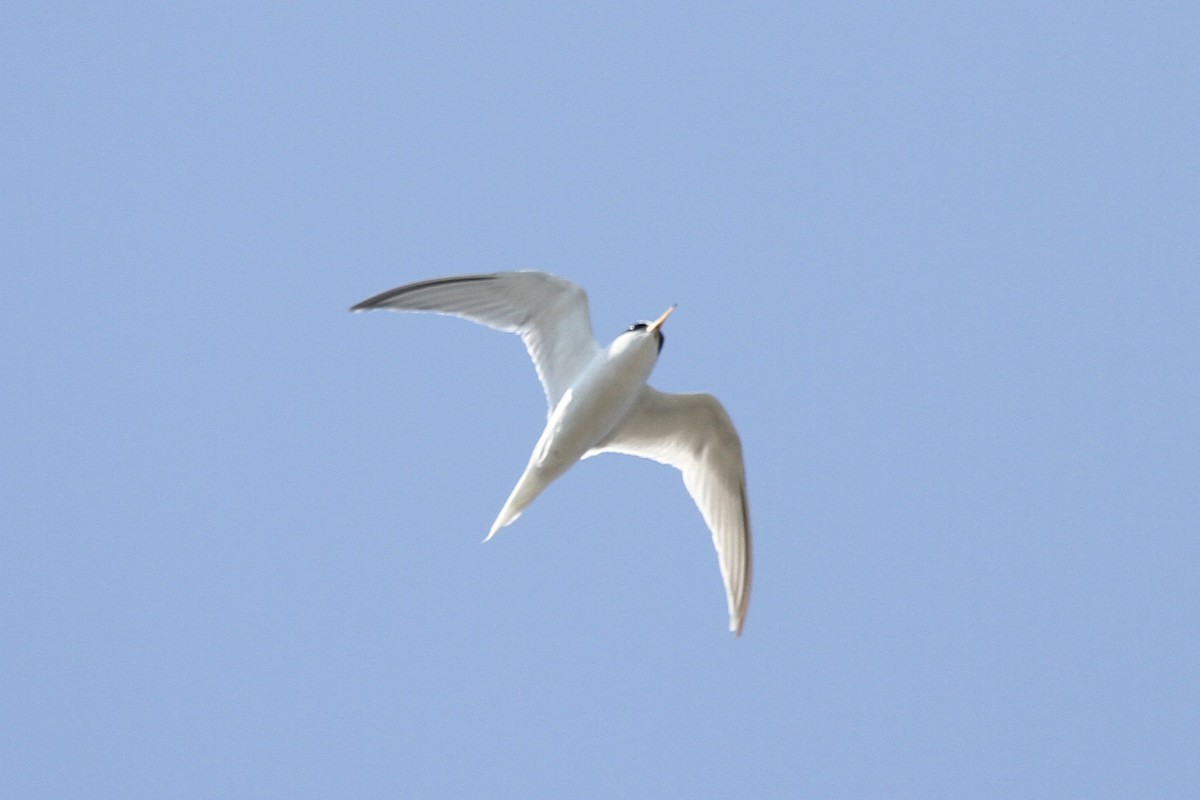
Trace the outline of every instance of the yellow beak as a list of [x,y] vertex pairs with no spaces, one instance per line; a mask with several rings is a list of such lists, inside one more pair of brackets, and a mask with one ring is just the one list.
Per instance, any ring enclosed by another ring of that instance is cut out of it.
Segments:
[[647,327],[649,332],[654,332],[663,324],[676,308],[678,304],[673,304],[657,319]]

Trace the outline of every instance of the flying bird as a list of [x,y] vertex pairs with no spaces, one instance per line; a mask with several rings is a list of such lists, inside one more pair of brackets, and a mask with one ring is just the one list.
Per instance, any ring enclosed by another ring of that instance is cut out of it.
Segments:
[[672,306],[652,322],[636,322],[604,348],[594,338],[585,290],[569,280],[539,271],[519,271],[440,278],[409,284],[376,295],[350,308],[353,312],[377,309],[432,312],[460,317],[498,330],[520,335],[535,366],[548,403],[548,420],[524,471],[484,541],[517,519],[543,490],[579,460],[608,452],[623,453],[665,463],[680,470],[686,487],[711,531],[725,587],[731,630],[740,636],[747,611],[751,580],[751,536],[741,441],[726,410],[712,394],[666,394],[646,384],[664,343],[662,327],[676,307]]

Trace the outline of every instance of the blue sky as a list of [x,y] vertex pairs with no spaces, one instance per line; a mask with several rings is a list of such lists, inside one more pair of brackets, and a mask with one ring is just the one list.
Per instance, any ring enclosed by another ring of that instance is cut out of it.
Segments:
[[[5,292],[0,293],[4,531],[0,539],[4,766],[0,794],[15,797],[1194,797],[1200,794],[1200,376],[1200,15],[1192,4],[564,4],[132,5],[8,4],[0,26]],[[755,589],[743,638],[732,637],[708,534],[673,470],[613,455],[579,465],[491,543],[480,543],[523,466],[545,418],[541,391],[518,339],[440,316],[346,313],[352,302],[413,279],[518,268],[547,269],[586,286],[601,341],[677,302],[653,384],[666,391],[713,391],[730,410],[745,443],[755,541]]]

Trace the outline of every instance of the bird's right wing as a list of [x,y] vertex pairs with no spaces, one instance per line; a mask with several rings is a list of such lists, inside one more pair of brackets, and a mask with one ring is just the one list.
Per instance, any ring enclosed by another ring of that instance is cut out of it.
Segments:
[[586,293],[580,286],[562,278],[535,270],[441,278],[405,285],[376,295],[353,306],[351,312],[382,308],[404,311],[427,311],[461,317],[501,331],[520,334],[534,363],[551,410],[599,350],[592,331]]
[[742,449],[739,437],[727,412],[716,398],[708,394],[673,394],[661,392],[647,385],[631,411],[619,428],[587,455],[608,452],[629,454],[671,465],[680,470],[686,487],[711,531],[726,591],[731,630],[740,635],[748,606],[751,581],[751,536]]

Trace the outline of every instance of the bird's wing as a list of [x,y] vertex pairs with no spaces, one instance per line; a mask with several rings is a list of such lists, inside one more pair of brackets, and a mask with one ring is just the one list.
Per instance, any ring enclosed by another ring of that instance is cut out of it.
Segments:
[[676,467],[681,471],[685,485],[711,531],[726,591],[731,630],[740,635],[748,606],[751,581],[751,536],[742,449],[739,437],[727,412],[714,396],[707,394],[673,394],[660,392],[647,385],[632,410],[618,429],[589,453],[616,452],[647,458]]
[[534,363],[551,410],[600,348],[593,336],[586,294],[580,286],[562,278],[538,271],[520,271],[441,278],[400,286],[362,301],[349,310],[356,311],[384,308],[403,311],[427,311],[461,317],[501,331],[520,334]]

